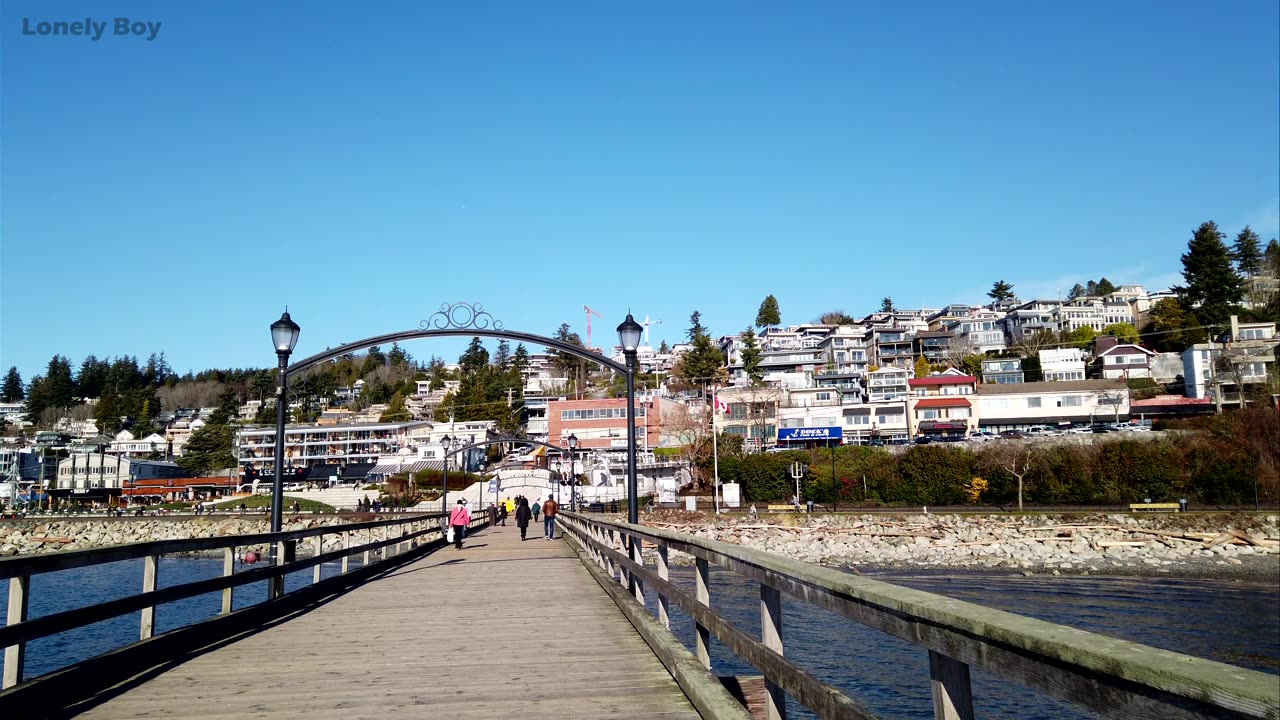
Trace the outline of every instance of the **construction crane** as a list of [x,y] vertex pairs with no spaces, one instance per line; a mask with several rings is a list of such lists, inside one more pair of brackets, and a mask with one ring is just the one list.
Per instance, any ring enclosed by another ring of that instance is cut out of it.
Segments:
[[659,324],[663,322],[661,319],[655,320],[650,320],[649,316],[646,314],[644,322],[638,323],[644,327],[644,344],[649,346],[649,329],[650,325]]
[[587,333],[586,342],[587,349],[594,349],[592,342],[592,314],[599,318],[603,319],[603,316],[589,307],[584,305],[584,310],[586,314],[586,329]]

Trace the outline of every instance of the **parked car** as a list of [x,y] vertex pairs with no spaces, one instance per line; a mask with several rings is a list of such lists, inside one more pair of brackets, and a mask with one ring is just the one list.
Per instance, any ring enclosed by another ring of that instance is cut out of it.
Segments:
[[969,435],[968,439],[972,441],[984,442],[996,439],[999,436],[995,433],[990,431],[975,431]]
[[1112,426],[1105,424],[1093,424],[1090,429],[1092,433],[1099,433],[1118,432],[1118,429]]
[[915,444],[922,445],[930,444],[934,442],[934,439],[928,436],[923,435],[918,437],[914,440]]
[[1019,430],[1007,430],[1000,433],[999,437],[1006,439],[1021,439],[1029,437],[1027,433]]

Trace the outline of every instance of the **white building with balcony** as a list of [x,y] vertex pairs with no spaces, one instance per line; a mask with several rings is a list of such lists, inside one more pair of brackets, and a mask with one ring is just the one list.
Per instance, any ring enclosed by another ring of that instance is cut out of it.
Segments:
[[1130,392],[1123,381],[1109,380],[1084,380],[1080,381],[1040,382],[999,385],[981,385],[977,387],[977,413],[981,429],[998,432],[1047,425],[1107,423],[1125,421],[1129,416]]
[[1052,382],[1086,380],[1086,352],[1078,348],[1055,348],[1042,350],[1038,353],[1043,381]]
[[898,368],[884,368],[867,374],[867,401],[871,403],[879,403],[901,401],[905,400],[909,394],[908,382],[913,372]]

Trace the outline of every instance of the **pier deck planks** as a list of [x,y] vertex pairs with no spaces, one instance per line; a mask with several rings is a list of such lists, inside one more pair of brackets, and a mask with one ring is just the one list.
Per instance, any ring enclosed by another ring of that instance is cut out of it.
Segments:
[[368,718],[504,718],[681,720],[699,717],[687,699],[628,621],[561,540],[549,542],[538,537],[522,543],[513,524],[472,534],[462,552],[447,547],[285,622],[190,659],[80,714],[85,718],[305,718],[313,720]]

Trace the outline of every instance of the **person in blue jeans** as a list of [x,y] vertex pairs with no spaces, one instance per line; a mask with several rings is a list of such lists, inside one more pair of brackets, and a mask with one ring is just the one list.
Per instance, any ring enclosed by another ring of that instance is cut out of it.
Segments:
[[542,507],[544,519],[544,535],[547,540],[553,540],[555,535],[555,517],[558,512],[558,504],[550,495]]

